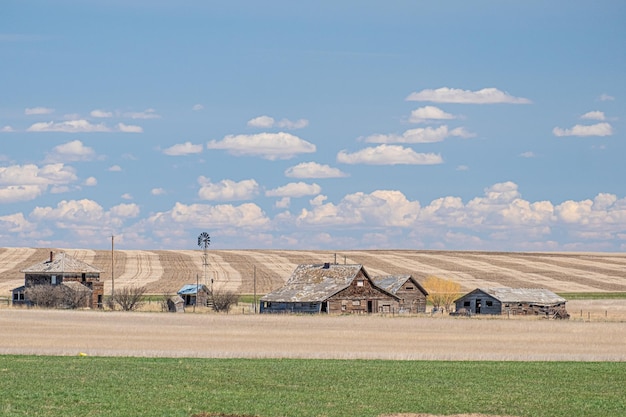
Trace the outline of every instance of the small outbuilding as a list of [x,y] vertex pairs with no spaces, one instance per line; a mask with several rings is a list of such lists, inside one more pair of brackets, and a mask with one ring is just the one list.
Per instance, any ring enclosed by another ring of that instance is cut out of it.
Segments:
[[498,315],[502,314],[523,315],[533,315],[564,319],[569,318],[566,308],[566,300],[549,290],[538,288],[478,288],[455,300],[456,312],[468,314],[485,314]]
[[200,306],[207,306],[209,298],[210,292],[207,286],[203,284],[187,284],[182,287],[177,293],[184,301],[184,306],[191,306],[195,305]]
[[262,297],[260,301],[260,313],[343,313],[414,312],[425,311],[426,291],[410,275],[402,275],[372,278],[361,264],[344,265],[325,263],[323,264],[306,264],[297,266],[284,286]]

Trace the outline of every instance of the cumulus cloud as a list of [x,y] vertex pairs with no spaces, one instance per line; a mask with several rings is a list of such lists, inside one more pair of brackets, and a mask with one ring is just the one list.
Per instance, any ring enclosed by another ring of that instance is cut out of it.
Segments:
[[198,196],[203,200],[222,201],[237,201],[253,199],[258,193],[259,186],[257,182],[252,179],[244,180],[237,182],[226,178],[218,183],[214,183],[208,178],[202,176],[198,178],[198,182],[201,186],[198,192]]
[[591,111],[586,113],[581,116],[581,119],[593,120],[597,120],[601,121],[606,120],[604,113],[600,111]]
[[616,99],[612,96],[604,93],[600,95],[599,100],[602,101],[612,101]]
[[27,108],[24,110],[24,114],[27,115],[39,115],[50,114],[54,112],[54,109],[50,108],[42,107],[35,107],[33,108]]
[[0,129],[0,132],[13,132],[15,131],[11,126],[7,125],[1,128],[3,129]]
[[285,209],[289,208],[291,201],[290,197],[283,197],[275,202],[274,207],[277,208],[281,209]]
[[46,162],[64,162],[87,161],[93,160],[96,156],[95,151],[91,148],[83,145],[83,143],[79,140],[75,140],[56,146],[46,157]]
[[170,147],[162,151],[164,154],[170,156],[181,156],[200,153],[203,151],[203,144],[193,144],[189,141],[182,144],[177,144]]
[[129,193],[125,193],[121,195],[121,198],[127,200],[132,200],[133,198],[133,196]]
[[110,212],[112,216],[123,218],[132,218],[137,217],[140,213],[140,209],[138,205],[134,203],[127,204],[121,204],[110,208]]
[[200,111],[204,109],[204,106],[201,104],[195,104],[192,108],[193,111]]
[[292,178],[336,178],[347,177],[348,175],[337,168],[330,167],[329,165],[324,165],[313,162],[304,162],[289,168],[285,172],[285,176]]
[[296,198],[305,196],[316,195],[321,192],[321,188],[317,183],[309,184],[302,182],[295,183],[290,183],[280,187],[270,190],[266,191],[265,195],[269,197],[287,197]]
[[592,125],[576,125],[569,129],[564,129],[556,126],[553,130],[553,134],[558,137],[569,136],[609,136],[613,134],[612,127],[609,123],[604,122]]
[[535,153],[531,151],[527,151],[522,153],[518,156],[525,158],[532,158],[536,157]]
[[166,193],[166,191],[162,188],[153,188],[151,191],[151,195],[157,196],[161,195],[165,195]]
[[43,194],[50,187],[63,187],[78,180],[73,168],[60,163],[50,164],[39,167],[33,164],[21,165],[16,165],[5,167],[0,167],[0,202],[7,203],[32,200]]
[[341,163],[352,164],[385,165],[409,164],[412,165],[425,165],[440,164],[444,162],[440,155],[432,153],[418,153],[411,149],[396,145],[386,145],[384,144],[379,146],[366,148],[353,153],[349,153],[344,150],[339,152],[337,156],[337,161]]
[[225,150],[234,155],[239,156],[258,156],[270,160],[285,159],[289,159],[301,153],[312,153],[316,151],[315,145],[289,133],[280,132],[278,133],[262,133],[251,135],[229,135],[225,137],[220,141],[210,141],[207,145],[207,149],[218,149]]
[[430,143],[444,141],[447,137],[454,136],[465,138],[476,136],[461,127],[450,130],[446,125],[442,125],[436,128],[429,127],[412,129],[405,131],[402,135],[392,134],[377,134],[366,137],[364,140],[369,143],[405,143],[409,144],[416,143]]
[[86,186],[96,186],[97,184],[98,183],[96,178],[92,176],[85,179],[84,184]]
[[456,116],[445,112],[441,109],[437,107],[433,106],[425,106],[412,111],[408,122],[415,123],[423,123],[431,121],[440,120],[447,120],[456,119]]
[[108,171],[113,172],[121,172],[122,170],[122,168],[118,165],[114,165],[110,167],[109,166]]
[[263,115],[252,119],[247,122],[248,127],[263,128],[269,128],[276,127],[284,129],[290,129],[290,130],[303,128],[308,126],[309,122],[305,119],[301,119],[294,121],[287,119],[282,119],[277,121],[272,117],[265,115]]
[[95,124],[83,119],[77,120],[69,120],[61,122],[41,122],[35,123],[26,129],[29,132],[52,132],[75,133],[113,132],[141,133],[143,130],[140,126],[127,125],[120,123],[113,129],[102,123]]
[[426,101],[444,103],[479,104],[493,104],[497,103],[520,104],[528,104],[532,102],[529,99],[520,97],[515,97],[495,88],[486,88],[475,91],[443,87],[436,89],[425,89],[421,91],[412,93],[405,99],[408,101]]
[[97,118],[108,118],[113,117],[113,113],[112,112],[108,112],[103,110],[95,109],[96,110],[92,110],[90,113],[91,116]]
[[191,225],[195,228],[208,228],[263,229],[269,227],[270,221],[261,208],[255,204],[251,203],[245,203],[238,206],[230,205],[216,205],[196,204],[188,205],[177,202],[171,210],[154,214],[147,219],[147,223],[150,228],[154,228],[158,230],[167,230],[178,229]]

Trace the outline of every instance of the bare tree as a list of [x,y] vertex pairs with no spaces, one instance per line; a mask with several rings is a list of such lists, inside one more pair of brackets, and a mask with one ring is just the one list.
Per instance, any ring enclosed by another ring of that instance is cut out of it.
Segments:
[[211,295],[211,299],[213,306],[214,311],[219,312],[224,312],[228,313],[232,306],[237,304],[238,300],[238,295],[230,291],[226,291],[214,290]]
[[58,303],[59,294],[56,290],[56,286],[50,285],[38,285],[26,288],[25,293],[25,298],[37,306],[45,308],[54,308]]
[[88,288],[81,285],[75,285],[73,288],[62,284],[60,285],[37,285],[26,289],[25,293],[25,297],[35,305],[44,308],[67,308],[74,309],[88,306],[91,292]]
[[147,291],[147,287],[143,286],[139,287],[135,286],[131,286],[129,287],[125,287],[114,292],[112,297],[113,299],[113,303],[118,306],[124,311],[133,311],[141,307],[144,303],[143,297]]

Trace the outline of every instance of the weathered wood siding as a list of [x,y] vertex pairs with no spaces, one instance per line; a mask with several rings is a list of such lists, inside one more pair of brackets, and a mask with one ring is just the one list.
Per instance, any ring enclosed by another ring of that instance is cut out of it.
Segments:
[[482,292],[472,292],[461,298],[456,301],[455,306],[457,312],[461,311],[465,311],[472,314],[502,314],[502,305],[500,301]]
[[413,313],[422,313],[426,311],[426,296],[419,288],[416,284],[409,280],[395,293],[400,299],[400,305],[399,303],[400,312]]
[[328,305],[328,312],[332,314],[363,313],[394,312],[398,312],[399,308],[399,301],[372,285],[371,281],[360,271],[349,287],[332,296],[327,299]]
[[315,313],[321,312],[322,302],[280,302],[260,301],[260,313],[308,313],[306,314]]

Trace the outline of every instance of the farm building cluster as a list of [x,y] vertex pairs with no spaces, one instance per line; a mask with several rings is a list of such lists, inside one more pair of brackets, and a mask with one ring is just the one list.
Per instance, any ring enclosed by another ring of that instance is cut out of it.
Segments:
[[[322,263],[298,265],[283,286],[261,297],[259,305],[260,313],[324,313],[333,314],[384,313],[413,314],[426,312],[428,291],[410,274],[371,276],[361,264]],[[100,269],[64,254],[51,252],[49,259],[22,270],[25,275],[24,285],[12,290],[13,305],[37,305],[36,295],[39,289],[57,292],[64,303],[75,303],[70,307],[103,308],[104,284],[100,279]],[[453,314],[475,315],[479,314],[500,315],[539,315],[552,318],[569,318],[565,299],[546,289],[512,288],[477,288],[454,301],[456,310]],[[168,303],[170,311],[183,311],[185,306],[206,305],[210,303],[211,292],[206,285],[190,284],[182,287]]]

